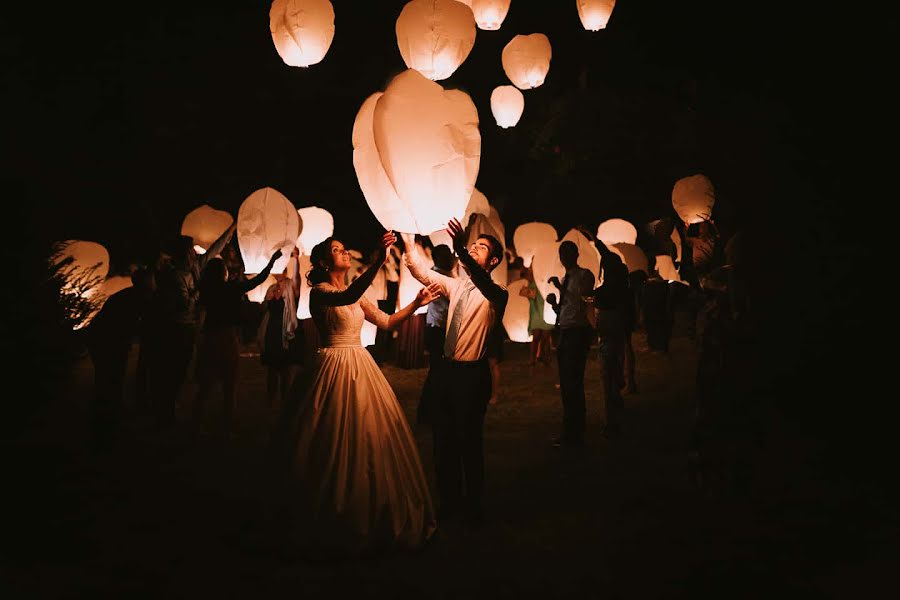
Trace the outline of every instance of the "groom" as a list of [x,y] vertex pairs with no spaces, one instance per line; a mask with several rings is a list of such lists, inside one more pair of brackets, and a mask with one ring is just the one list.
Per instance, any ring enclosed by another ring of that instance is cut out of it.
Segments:
[[449,299],[449,314],[443,351],[442,383],[435,398],[434,427],[435,458],[440,502],[439,519],[445,521],[462,513],[468,525],[478,527],[483,521],[481,502],[484,478],[483,435],[484,418],[492,387],[491,374],[485,352],[494,336],[499,335],[499,328],[508,298],[508,290],[492,281],[490,273],[504,259],[503,248],[499,240],[489,235],[481,235],[466,249],[462,225],[454,218],[448,224],[448,231],[453,241],[453,247],[466,273],[458,278],[451,278],[431,270],[419,253],[411,235],[404,234],[406,264],[413,276],[424,285],[440,284],[441,294]]

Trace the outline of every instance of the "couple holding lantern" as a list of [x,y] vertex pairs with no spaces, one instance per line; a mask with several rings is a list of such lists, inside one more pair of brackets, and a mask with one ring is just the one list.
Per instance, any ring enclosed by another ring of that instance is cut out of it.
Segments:
[[[435,272],[419,253],[411,234],[403,234],[406,264],[412,275],[424,285],[411,304],[388,316],[364,296],[397,237],[390,231],[382,236],[377,260],[348,286],[344,281],[352,262],[342,242],[330,237],[316,246],[311,252],[310,310],[323,342],[313,369],[297,380],[274,437],[289,460],[292,507],[302,548],[317,555],[358,555],[386,549],[422,547],[433,535],[438,523],[461,517],[474,528],[482,522],[481,502],[484,474],[482,434],[485,411],[491,394],[491,373],[484,353],[491,336],[496,335],[507,303],[507,290],[492,281],[489,273],[504,259],[501,242],[489,235],[479,237],[467,249],[460,221],[451,218],[447,230],[467,275],[455,279]],[[384,329],[395,329],[418,309],[443,295],[449,299],[449,314],[439,392],[434,400],[434,446],[440,507],[435,511],[414,437],[394,393],[375,361],[360,343],[360,332],[364,319]]]

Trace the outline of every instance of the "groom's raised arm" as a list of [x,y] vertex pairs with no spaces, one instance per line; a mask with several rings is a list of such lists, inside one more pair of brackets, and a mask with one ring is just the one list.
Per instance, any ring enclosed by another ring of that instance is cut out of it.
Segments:
[[437,283],[440,287],[440,291],[444,296],[449,298],[450,292],[455,288],[458,283],[456,279],[442,274],[432,270],[421,254],[412,234],[404,233],[400,235],[403,240],[405,248],[404,257],[404,261],[412,276],[425,286]]

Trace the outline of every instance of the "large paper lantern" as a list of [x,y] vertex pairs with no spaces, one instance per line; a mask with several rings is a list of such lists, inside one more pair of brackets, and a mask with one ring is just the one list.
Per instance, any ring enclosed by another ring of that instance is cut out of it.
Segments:
[[[576,229],[572,229],[558,242],[547,243],[537,248],[532,262],[532,266],[535,283],[544,299],[550,293],[554,293],[559,301],[560,291],[546,280],[555,275],[562,282],[565,276],[565,270],[559,258],[559,247],[563,241],[571,241],[575,243],[579,252],[577,264],[593,273],[596,286],[600,280],[600,256],[592,242]],[[544,320],[549,324],[555,323],[556,315],[549,303],[545,303],[544,310]]]
[[407,70],[394,78],[383,94],[370,97],[360,109],[353,129],[354,165],[360,186],[373,213],[385,229],[426,235],[446,227],[450,218],[462,218],[473,191],[479,168],[481,145],[477,111],[468,94],[454,90],[445,91],[440,85],[430,81],[414,70]]
[[617,243],[608,248],[620,257],[630,273],[638,271],[643,271],[649,274],[649,262],[647,256],[640,247],[633,244],[623,243]]
[[524,279],[520,279],[508,285],[508,299],[502,322],[507,334],[512,341],[522,343],[529,342],[533,339],[528,329],[530,312],[530,303],[528,298],[520,295],[521,288],[528,286],[529,282]]
[[535,88],[543,84],[549,70],[552,53],[551,45],[547,36],[541,33],[537,33],[529,35],[517,35],[504,47],[501,57],[504,71],[515,86],[523,90]]
[[247,292],[247,296],[250,301],[256,303],[262,303],[265,299],[266,293],[271,285],[275,284],[278,282],[274,275],[269,274],[263,283]]
[[459,0],[471,8],[476,22],[480,29],[492,31],[500,28],[507,15],[510,5],[510,0]]
[[314,206],[302,208],[298,210],[302,225],[300,233],[297,240],[297,246],[301,254],[310,254],[314,246],[333,235],[334,223],[331,213],[324,209]]
[[256,191],[246,198],[239,208],[237,227],[238,241],[246,274],[257,274],[264,268],[275,251],[281,248],[283,256],[273,265],[272,273],[282,273],[300,234],[300,220],[296,207],[283,195],[269,186]]
[[468,6],[455,0],[412,0],[405,5],[396,22],[396,31],[397,43],[402,57],[407,67],[416,70],[429,79],[434,81],[446,79],[464,62],[474,45],[476,33],[475,23],[472,11]]
[[[405,259],[400,262],[399,273],[399,281],[397,303],[398,310],[408,305],[415,300],[417,294],[423,286],[418,280],[414,278],[406,265]],[[433,266],[433,263],[428,252],[419,245],[418,250],[420,255],[429,268]],[[427,305],[416,310],[414,314],[423,314],[427,312]]]
[[524,110],[524,96],[515,86],[503,85],[494,89],[491,96],[491,109],[498,126],[505,128],[513,127],[517,124]]
[[492,280],[500,285],[506,286],[508,282],[508,268],[505,249],[506,245],[505,240],[505,228],[496,209],[491,206],[489,217],[482,214],[473,215],[472,221],[469,228],[468,245],[471,245],[479,237],[486,234],[494,237],[499,240],[503,248],[503,254],[498,265],[491,273]]
[[631,244],[635,244],[637,240],[637,230],[631,223],[622,219],[609,219],[600,224],[597,231],[596,237],[606,245],[611,246],[620,243]]
[[524,267],[530,267],[537,248],[549,243],[556,242],[558,234],[553,226],[547,223],[535,222],[530,222],[518,226],[515,231],[513,237],[513,242],[517,255],[522,258]]
[[274,0],[270,9],[270,30],[274,44],[279,55],[288,66],[305,67],[318,63],[323,59],[331,44],[334,36],[334,11],[330,0]]
[[672,203],[673,207],[683,222],[687,224],[699,223],[710,218],[715,200],[715,193],[713,185],[706,176],[699,174],[677,180],[673,188],[672,195]]
[[584,28],[589,31],[597,31],[601,29],[605,29],[611,16],[616,0],[576,0],[578,13]]
[[227,212],[215,209],[205,204],[187,214],[182,223],[181,234],[192,238],[195,250],[198,254],[202,254],[233,224],[233,217]]
[[[474,189],[468,203],[463,217],[460,222],[464,229],[469,225],[471,218],[476,214],[480,214],[486,216],[490,216],[491,207],[485,195],[477,189]],[[446,230],[442,229],[429,234],[432,244],[436,246],[442,244],[444,244],[452,248],[452,240]]]

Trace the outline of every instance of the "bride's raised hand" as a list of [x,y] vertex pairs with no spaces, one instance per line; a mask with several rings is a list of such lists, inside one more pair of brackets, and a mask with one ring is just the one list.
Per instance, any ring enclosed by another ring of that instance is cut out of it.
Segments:
[[417,294],[416,298],[416,302],[419,307],[427,305],[441,296],[440,284],[434,283],[427,286],[422,287]]
[[377,255],[378,263],[385,263],[389,249],[396,243],[397,239],[395,234],[391,231],[386,231],[381,238],[380,244]]

